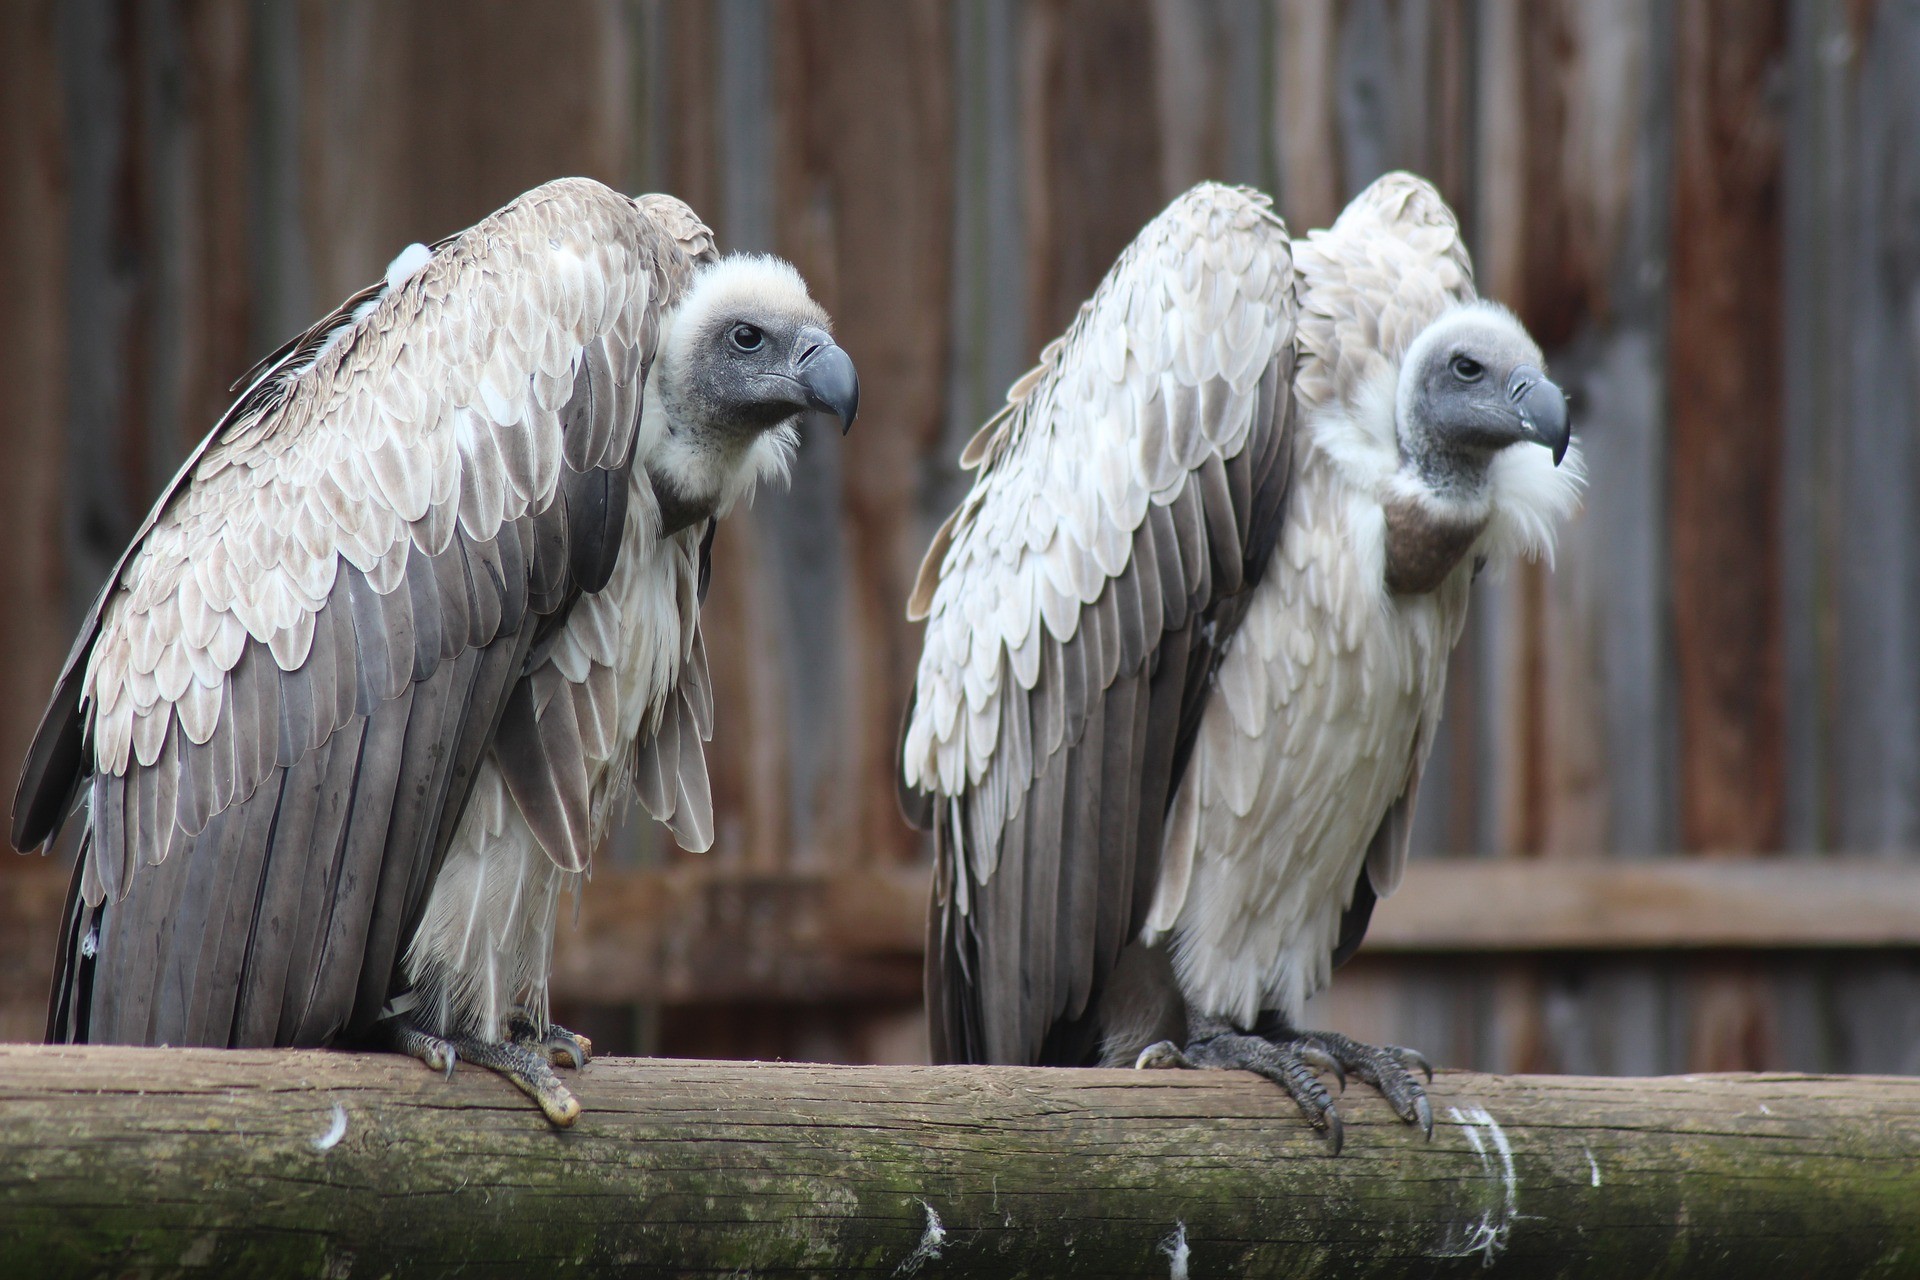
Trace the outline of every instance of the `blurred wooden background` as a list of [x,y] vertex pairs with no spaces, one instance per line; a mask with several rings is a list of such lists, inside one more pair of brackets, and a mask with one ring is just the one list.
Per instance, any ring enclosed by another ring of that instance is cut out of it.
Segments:
[[[1456,1066],[1611,1073],[1756,1067],[1920,1072],[1920,8],[1870,0],[1150,0],[551,0],[547,3],[13,0],[0,8],[0,510],[0,756],[9,784],[79,614],[161,484],[255,358],[380,271],[400,247],[466,226],[526,187],[568,172],[688,198],[731,248],[776,249],[805,272],[863,373],[863,419],[847,441],[809,438],[793,486],[722,529],[707,622],[719,699],[716,850],[691,860],[635,827],[607,851],[561,960],[560,1014],[613,1050],[898,1062],[925,1053],[917,999],[923,849],[893,809],[893,735],[918,646],[900,611],[927,536],[961,492],[957,450],[1144,221],[1190,182],[1215,177],[1272,190],[1295,231],[1324,224],[1359,186],[1393,166],[1434,177],[1465,220],[1483,291],[1520,311],[1573,395],[1593,485],[1556,567],[1483,587],[1454,671],[1446,733],[1422,796],[1421,864],[1315,1016],[1352,1033],[1409,1042]],[[0,860],[0,1037],[37,1036],[60,868]]]

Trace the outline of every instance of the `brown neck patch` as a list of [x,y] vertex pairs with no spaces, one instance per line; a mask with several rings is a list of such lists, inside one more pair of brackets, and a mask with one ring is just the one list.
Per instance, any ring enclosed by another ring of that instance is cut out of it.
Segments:
[[1424,594],[1437,588],[1473,544],[1488,523],[1485,516],[1463,520],[1440,514],[1411,498],[1395,497],[1385,502],[1386,538],[1386,584],[1394,594]]

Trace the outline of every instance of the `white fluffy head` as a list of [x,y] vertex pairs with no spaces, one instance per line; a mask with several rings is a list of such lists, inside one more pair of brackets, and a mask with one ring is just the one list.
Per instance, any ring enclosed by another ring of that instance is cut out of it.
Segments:
[[[829,315],[812,298],[794,266],[773,256],[737,254],[713,262],[697,275],[665,323],[660,353],[650,378],[641,442],[647,465],[655,479],[723,515],[764,480],[785,477],[806,405],[767,398],[764,388],[779,390],[782,380],[772,376],[774,359],[784,361],[802,330],[831,333]],[[764,359],[720,358],[731,331],[748,324],[765,334]]]
[[[1551,557],[1557,528],[1577,507],[1586,472],[1575,442],[1557,467],[1550,451],[1531,439],[1497,445],[1509,428],[1511,409],[1504,387],[1512,370],[1525,365],[1544,373],[1546,359],[1513,312],[1491,301],[1476,301],[1448,309],[1425,328],[1410,345],[1400,365],[1394,395],[1394,419],[1403,462],[1391,486],[1406,495],[1417,488],[1428,505],[1486,512],[1488,524],[1477,551],[1496,572],[1517,558]],[[1449,370],[1463,355],[1485,369],[1474,383],[1461,383]],[[1435,454],[1459,466],[1453,474],[1474,481],[1450,488],[1445,466],[1434,465]],[[1496,443],[1490,453],[1477,450],[1489,432]]]

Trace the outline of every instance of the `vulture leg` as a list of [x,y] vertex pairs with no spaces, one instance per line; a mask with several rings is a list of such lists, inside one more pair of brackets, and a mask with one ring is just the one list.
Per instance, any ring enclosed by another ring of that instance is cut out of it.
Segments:
[[532,1051],[544,1054],[552,1066],[570,1066],[577,1071],[583,1068],[592,1057],[592,1040],[551,1022],[542,1033],[532,1016],[517,1009],[508,1019],[508,1030],[512,1041]]
[[[442,1037],[423,1030],[403,1016],[386,1023],[394,1049],[419,1059],[431,1069],[451,1074],[457,1062],[462,1061],[498,1073],[532,1098],[553,1125],[564,1128],[572,1125],[582,1110],[579,1103],[555,1075],[549,1060],[550,1054],[567,1050],[549,1050],[543,1043],[491,1042],[464,1035]],[[581,1038],[561,1033],[579,1043],[575,1050],[584,1056],[590,1045]]]
[[1135,1062],[1138,1068],[1239,1069],[1252,1071],[1284,1088],[1327,1142],[1330,1154],[1338,1155],[1343,1143],[1343,1124],[1330,1094],[1318,1078],[1321,1073],[1332,1075],[1343,1089],[1349,1073],[1378,1089],[1401,1120],[1420,1127],[1430,1139],[1432,1131],[1431,1107],[1421,1084],[1413,1078],[1412,1071],[1423,1071],[1430,1082],[1433,1069],[1422,1054],[1398,1046],[1369,1046],[1337,1033],[1296,1030],[1274,1014],[1267,1014],[1253,1034],[1243,1031],[1220,1019],[1191,1017],[1188,1042],[1184,1049],[1167,1040],[1146,1047]]

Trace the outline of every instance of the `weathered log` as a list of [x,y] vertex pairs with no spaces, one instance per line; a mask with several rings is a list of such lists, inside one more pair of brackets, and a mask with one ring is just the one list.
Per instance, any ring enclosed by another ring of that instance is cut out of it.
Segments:
[[553,1131],[507,1083],[463,1067],[449,1083],[405,1058],[337,1053],[0,1046],[0,1273],[9,1276],[844,1275],[1284,1277],[1387,1275],[1790,1277],[1920,1274],[1920,1078],[1764,1076],[1621,1079],[1440,1075],[1432,1141],[1403,1126],[1363,1087],[1346,1094],[1346,1152],[1330,1159],[1280,1091],[1242,1074],[974,1068],[866,1068],[602,1059],[576,1080],[586,1112],[572,1131]]

